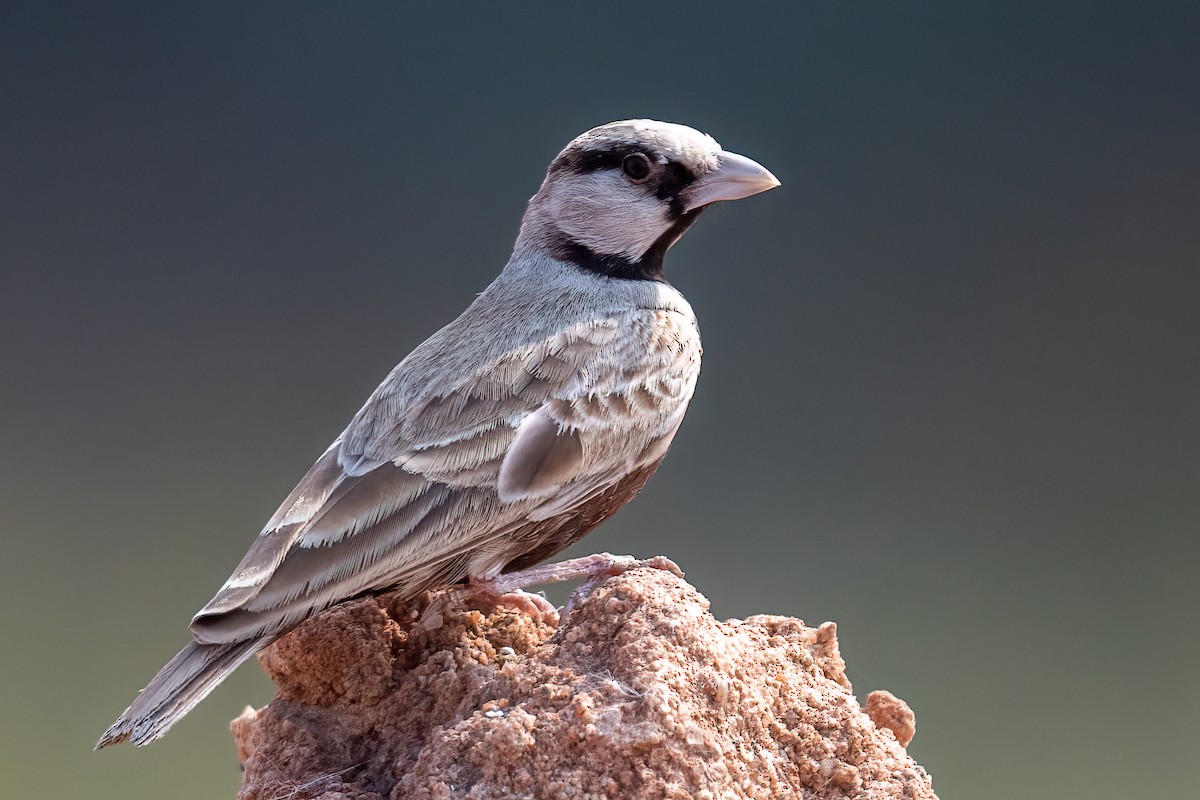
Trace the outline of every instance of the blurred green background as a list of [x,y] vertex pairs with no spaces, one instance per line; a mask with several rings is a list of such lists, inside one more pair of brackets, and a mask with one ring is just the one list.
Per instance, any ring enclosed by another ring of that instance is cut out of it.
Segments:
[[0,405],[5,453],[1,459],[0,794],[6,797],[231,798],[240,779],[226,723],[244,704],[268,701],[270,684],[249,664],[156,746],[90,752],[95,738],[185,639],[187,619],[215,591],[276,505],[396,360],[469,303],[505,262],[523,209],[554,153],[579,131],[616,118],[647,116],[695,125],[774,170],[784,188],[712,213],[671,253],[666,269],[700,314],[707,352],[697,398],[667,463],[641,499],[574,549],[671,555],[724,617],[769,612],[837,622],[857,693],[887,687],[915,708],[919,731],[911,748],[944,798],[1194,797],[1200,711],[1197,556],[1200,507],[1200,15],[1195,4],[512,4],[5,4],[0,16]]

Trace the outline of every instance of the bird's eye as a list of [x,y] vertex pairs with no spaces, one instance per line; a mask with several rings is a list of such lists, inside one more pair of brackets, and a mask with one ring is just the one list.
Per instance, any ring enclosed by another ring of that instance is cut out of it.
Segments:
[[648,157],[641,153],[632,153],[624,158],[622,165],[623,172],[634,182],[639,182],[646,179],[649,175],[651,171],[651,163]]

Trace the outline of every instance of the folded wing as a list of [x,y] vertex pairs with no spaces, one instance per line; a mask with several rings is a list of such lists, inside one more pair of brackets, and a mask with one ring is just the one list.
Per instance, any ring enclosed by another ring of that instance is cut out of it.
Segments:
[[402,364],[376,392],[333,446],[320,458],[272,518],[220,592],[193,618],[192,633],[199,643],[227,643],[272,637],[331,604],[365,592],[399,585],[412,591],[455,582],[480,570],[490,558],[498,567],[517,554],[506,552],[505,535],[540,519],[567,513],[633,471],[662,457],[682,417],[698,368],[698,346],[670,334],[672,312],[643,310],[570,327],[536,343],[512,350],[470,372],[448,390],[422,394]]

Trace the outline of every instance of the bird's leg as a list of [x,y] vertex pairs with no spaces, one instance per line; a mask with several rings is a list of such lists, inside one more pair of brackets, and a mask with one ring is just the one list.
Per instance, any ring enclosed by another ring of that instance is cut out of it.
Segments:
[[491,604],[510,606],[535,617],[545,614],[559,615],[559,611],[542,595],[525,592],[523,587],[582,579],[583,583],[572,593],[560,616],[565,617],[601,583],[606,579],[640,567],[663,569],[683,578],[683,572],[674,562],[663,556],[641,559],[604,553],[531,567],[523,570],[469,579],[466,585],[450,590],[443,595],[442,602],[446,603],[480,596]]
[[495,591],[504,592],[522,588],[526,586],[580,579],[591,580],[619,575],[633,568],[646,567],[667,570],[683,578],[683,572],[673,561],[661,555],[642,560],[636,559],[631,556],[618,556],[606,552],[559,562],[534,566],[517,572],[503,573],[487,582]]
[[[649,559],[638,560],[628,556],[614,556],[608,553],[603,553],[573,560],[581,562],[580,567],[585,570],[586,579],[570,593],[562,612],[562,617],[568,617],[578,605],[588,598],[597,587],[610,577],[621,574],[636,567],[647,567],[668,571],[682,578],[685,574],[673,561],[663,556],[656,556]],[[561,565],[552,564],[547,567],[555,567]],[[567,565],[573,562],[562,562]]]
[[[619,575],[631,569],[642,567],[663,569],[683,578],[683,572],[674,562],[662,555],[641,560],[628,556],[618,556],[606,552],[549,564],[540,565],[515,572],[501,574],[475,586],[486,586],[488,591],[502,596],[512,592],[520,592],[526,586],[583,579],[583,583],[571,594],[563,612],[565,617],[600,584],[609,577]],[[539,595],[525,595],[538,598],[543,602],[549,602]]]

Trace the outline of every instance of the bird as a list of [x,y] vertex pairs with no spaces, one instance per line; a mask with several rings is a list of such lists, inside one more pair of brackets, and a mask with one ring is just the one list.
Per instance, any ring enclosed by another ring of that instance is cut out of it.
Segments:
[[222,588],[190,621],[191,640],[150,682],[98,741],[96,750],[125,740],[141,746],[161,737],[244,661],[310,617],[348,599],[395,590],[408,597],[461,584],[494,591],[561,578],[612,574],[637,561],[608,554],[537,567],[613,514],[643,488],[668,451],[693,394],[702,361],[699,331],[692,307],[663,275],[664,255],[712,204],[748,197],[781,185],[770,171],[749,158],[723,149],[713,137],[685,125],[637,118],[600,125],[575,138],[554,158],[524,214],[511,257],[493,282],[456,318],[413,350],[392,370],[272,516]]

